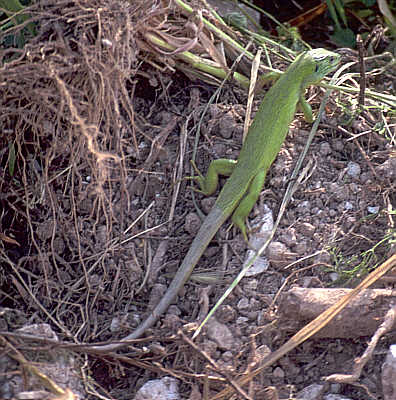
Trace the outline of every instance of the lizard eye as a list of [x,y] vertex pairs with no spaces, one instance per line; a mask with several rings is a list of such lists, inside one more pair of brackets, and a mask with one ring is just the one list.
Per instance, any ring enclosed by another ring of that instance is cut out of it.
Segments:
[[318,72],[319,68],[319,66],[317,63],[315,67],[315,72]]

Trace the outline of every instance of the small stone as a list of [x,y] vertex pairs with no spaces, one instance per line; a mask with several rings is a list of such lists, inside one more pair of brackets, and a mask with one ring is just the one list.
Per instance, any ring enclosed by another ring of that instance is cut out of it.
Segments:
[[135,395],[134,400],[155,400],[159,399],[166,400],[176,400],[180,399],[180,395],[178,387],[178,380],[172,377],[165,377],[161,379],[151,380],[145,383],[139,390]]
[[219,135],[226,139],[230,139],[232,136],[234,132],[236,123],[233,115],[232,112],[227,112],[225,115],[220,118],[219,125]]
[[295,260],[297,256],[297,252],[293,252],[289,249],[282,242],[274,241],[269,244],[267,250],[267,255],[272,267],[277,268],[283,268],[291,262]]
[[328,186],[328,194],[332,195],[337,201],[347,200],[349,196],[349,190],[347,186],[334,182]]
[[321,198],[317,198],[316,200],[315,198],[315,203],[316,207],[320,209],[321,211],[324,207],[324,203],[322,199]]
[[255,298],[251,298],[249,303],[249,307],[251,311],[258,311],[262,309],[263,304],[261,298],[260,300]]
[[[34,354],[36,360],[40,360],[39,368],[41,373],[45,375],[50,375],[53,381],[61,385],[66,384],[70,392],[70,398],[83,399],[87,397],[78,371],[80,362],[70,354],[67,354],[59,350],[55,350],[56,345],[53,345],[52,349],[35,349]],[[5,357],[8,353],[3,350],[0,359],[0,397],[4,399],[4,385],[3,381],[8,381],[12,386],[7,388],[13,392],[12,399],[24,399],[28,398],[33,399],[45,398],[45,395],[32,395],[34,388],[44,388],[44,386],[39,386],[20,377],[16,373],[11,373],[16,367],[11,368],[11,366]],[[35,323],[37,324],[25,325],[15,332],[34,336],[38,338],[49,339],[52,341],[58,341],[57,335],[52,329],[50,325],[45,323]],[[21,392],[25,392],[24,396]]]
[[269,259],[274,260],[283,260],[284,258],[285,253],[289,251],[285,244],[281,242],[275,241],[270,243],[268,247],[267,252]]
[[334,217],[339,214],[337,210],[333,209],[330,209],[329,211],[329,215],[330,217]]
[[370,214],[377,214],[379,211],[380,207],[378,206],[369,206],[368,205],[367,210]]
[[274,176],[274,177],[270,179],[269,185],[274,188],[282,188],[284,185],[285,180],[283,176]]
[[284,357],[279,360],[280,365],[283,369],[287,377],[295,377],[301,374],[301,368],[300,368],[293,362],[291,358],[287,357]]
[[319,255],[315,257],[315,262],[317,263],[321,263],[330,264],[331,262],[331,255],[326,251],[322,251]]
[[373,174],[370,172],[363,172],[360,176],[360,182],[364,183],[366,185],[371,185],[372,183]]
[[216,200],[216,197],[206,197],[202,199],[201,202],[202,211],[207,214],[210,212]]
[[390,347],[384,362],[382,366],[382,376],[381,374],[383,392],[384,400],[392,400],[396,398],[396,345],[394,344],[390,346]]
[[257,318],[259,314],[258,315],[258,311],[251,311],[246,314],[247,318],[251,321],[255,321]]
[[249,279],[243,286],[244,290],[249,291],[255,291],[257,289],[258,285],[258,280],[256,279]]
[[49,220],[46,220],[38,225],[36,229],[37,236],[43,241],[48,240],[50,237],[51,239],[53,228],[53,222],[50,218]]
[[261,360],[268,356],[271,352],[270,348],[266,345],[261,345],[256,349],[255,356],[259,358]]
[[390,157],[390,158],[380,165],[375,168],[376,173],[377,173],[380,178],[382,177],[390,179],[394,179],[396,176],[396,157]]
[[180,316],[181,314],[181,310],[176,305],[173,305],[169,306],[169,307],[167,311],[168,314],[177,315],[175,316]]
[[345,226],[348,230],[349,229],[356,223],[356,217],[354,216],[350,216],[345,219]]
[[[323,238],[322,234],[321,234],[317,232],[315,232],[313,236],[313,240],[318,243],[322,243],[323,242]],[[320,221],[316,223],[317,226],[320,225],[321,222]]]
[[213,145],[212,150],[213,148],[213,153],[219,156],[220,157],[226,157],[227,152],[229,148],[224,144],[222,143],[217,143]]
[[297,212],[300,214],[309,214],[312,207],[310,202],[306,200],[307,201],[303,201],[297,205]]
[[295,229],[293,228],[289,228],[282,234],[281,239],[283,243],[285,243],[286,246],[290,247],[295,245],[297,241]]
[[341,389],[341,384],[337,383],[334,383],[330,385],[330,390],[333,394],[337,394],[340,393]]
[[320,150],[319,150],[321,155],[327,156],[327,155],[331,154],[332,150],[329,143],[325,142],[321,142],[323,143],[320,143]]
[[[266,257],[261,256],[257,257],[253,263],[245,273],[245,277],[249,277],[256,276],[261,274],[267,270],[269,266],[269,262]],[[253,257],[256,257],[256,252],[252,250],[248,250],[246,253],[246,261],[244,262],[244,266],[248,263],[250,262]]]
[[339,278],[339,274],[335,272],[331,272],[333,273],[329,273],[329,277],[333,283],[334,282],[337,281]]
[[302,277],[301,281],[300,286],[304,288],[308,288],[314,285],[312,284],[317,281],[317,278],[313,276],[304,276],[306,277]]
[[337,151],[342,152],[345,150],[345,145],[343,141],[341,140],[334,140],[332,143],[333,148]]
[[110,324],[110,330],[112,333],[117,332],[121,329],[122,325],[122,318],[117,317],[113,317]]
[[200,346],[205,353],[212,357],[216,354],[217,346],[217,344],[213,341],[209,340],[205,340]]
[[312,224],[305,222],[298,225],[297,228],[302,234],[308,237],[312,237],[316,229]]
[[347,174],[353,178],[356,179],[358,178],[361,172],[361,169],[360,165],[352,161],[347,164]]
[[279,379],[283,379],[285,376],[285,374],[282,368],[278,367],[276,367],[273,372],[273,374],[272,372],[274,378]]
[[153,287],[150,293],[148,305],[148,309],[152,310],[159,302],[167,290],[167,286],[164,284],[158,283],[153,286]]
[[173,332],[177,332],[181,327],[182,326],[182,322],[180,318],[176,315],[167,313],[162,320],[162,328],[166,330],[169,330]]
[[244,130],[244,128],[242,124],[236,124],[234,128],[234,133],[235,137],[240,138],[242,138]]
[[317,207],[313,206],[311,210],[311,215],[317,215],[321,210]]
[[220,322],[225,323],[234,321],[236,317],[237,313],[235,309],[229,305],[222,305],[218,310],[216,313],[216,316]]
[[360,193],[361,191],[361,187],[360,185],[353,182],[350,185],[349,183],[349,188],[351,192],[351,193],[356,194]]
[[237,308],[240,310],[245,310],[249,308],[249,300],[247,298],[243,297],[238,301]]
[[297,392],[296,400],[315,400],[319,398],[323,393],[324,389],[324,385],[320,384],[312,384],[302,389],[298,394]]
[[189,212],[191,213],[188,213],[185,219],[185,229],[189,234],[194,235],[197,233],[201,225],[201,221],[198,215],[194,212]]
[[225,362],[229,362],[229,361],[233,360],[234,356],[232,352],[231,351],[227,351],[222,354],[222,358]]
[[214,104],[212,103],[209,107],[209,109],[210,115],[212,119],[218,119],[220,117],[221,111],[220,107],[216,104]]
[[249,321],[249,318],[245,317],[241,317],[243,316],[239,317],[238,317],[236,321],[236,324],[241,327],[245,327]]
[[323,397],[323,400],[350,400],[352,399],[338,394],[328,394]]
[[217,343],[218,347],[224,350],[231,350],[235,348],[235,339],[232,334],[230,330],[226,325],[219,322],[214,318],[210,318],[206,325],[207,327],[207,335],[209,339],[211,339]]
[[302,255],[307,253],[307,249],[308,247],[307,242],[303,241],[299,241],[294,247],[294,251],[298,254]]

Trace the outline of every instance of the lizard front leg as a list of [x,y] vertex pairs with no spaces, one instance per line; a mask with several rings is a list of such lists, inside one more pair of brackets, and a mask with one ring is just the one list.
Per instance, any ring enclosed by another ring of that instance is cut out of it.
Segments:
[[298,102],[299,108],[303,111],[305,120],[309,123],[312,123],[314,119],[313,118],[312,108],[306,100],[303,93],[302,93],[299,98],[299,104]]
[[231,175],[238,161],[226,159],[218,159],[211,162],[208,169],[206,176],[203,176],[201,172],[198,169],[192,160],[191,163],[198,176],[193,178],[199,183],[200,190],[196,190],[206,195],[212,195],[216,190],[218,185],[219,175],[227,176]]

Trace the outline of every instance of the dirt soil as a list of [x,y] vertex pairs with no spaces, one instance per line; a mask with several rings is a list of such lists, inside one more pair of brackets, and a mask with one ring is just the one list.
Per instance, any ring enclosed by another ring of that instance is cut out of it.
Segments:
[[[25,54],[11,62],[1,76],[8,84],[1,89],[4,114],[0,121],[3,136],[0,142],[1,226],[0,292],[2,309],[19,310],[17,318],[0,318],[1,331],[13,332],[25,324],[48,322],[62,340],[72,343],[93,343],[123,338],[140,323],[165,292],[202,222],[192,200],[191,161],[198,124],[216,87],[198,80],[192,81],[180,72],[160,71],[154,63],[136,64],[144,58],[133,46],[115,47],[132,53],[126,58],[102,44],[102,60],[94,53],[97,16],[91,9],[67,6],[59,15],[54,2],[51,16],[37,13],[49,23]],[[351,113],[351,98],[333,93],[303,165],[305,174],[290,202],[266,254],[270,267],[259,275],[244,278],[215,314],[214,320],[194,343],[215,361],[218,369],[234,376],[249,370],[250,366],[281,345],[294,333],[278,312],[280,294],[295,286],[306,288],[355,287],[363,277],[391,255],[395,236],[395,121],[381,119],[380,111]],[[221,377],[201,355],[176,334],[181,327],[187,332],[219,299],[241,268],[247,249],[240,233],[226,223],[211,243],[179,297],[146,337],[129,348],[124,359],[89,355],[85,371],[96,383],[95,392],[113,399],[127,399],[149,379],[171,374],[180,379],[180,390],[187,399],[192,389],[202,393],[203,374]],[[313,383],[322,383],[321,378],[336,373],[351,373],[355,357],[362,355],[370,338],[352,335],[348,338],[333,337],[308,340],[255,379],[254,398],[264,398],[271,386],[284,399]],[[247,99],[246,91],[227,83],[216,101],[208,107],[201,124],[196,160],[199,169],[205,172],[211,159],[239,157]],[[260,199],[249,219],[251,226],[269,209],[275,218],[295,164],[307,141],[310,127],[298,112],[287,138],[268,175]],[[333,384],[328,391],[359,400],[382,398],[381,367],[390,344],[396,339],[393,331],[381,341],[356,384]],[[117,38],[121,31],[110,23],[115,14],[120,27],[131,24],[132,7],[115,1],[112,10],[94,2],[95,7],[102,6],[103,38]],[[382,92],[395,77],[395,70],[367,83],[370,89]],[[311,87],[306,96],[316,112],[325,91]],[[205,198],[198,193],[194,195],[202,212],[207,213],[217,196]],[[394,279],[390,276],[374,285],[379,288],[393,288]],[[69,32],[65,20],[70,13],[81,16],[74,21],[73,32]],[[16,150],[15,171],[9,170],[11,142]],[[211,390],[223,388],[220,379],[209,380]],[[257,110],[262,94],[254,101],[253,114]],[[56,33],[57,28],[66,34],[62,40]],[[47,38],[46,47],[36,45]],[[357,57],[351,50],[346,59]],[[384,316],[378,315],[378,325]]]

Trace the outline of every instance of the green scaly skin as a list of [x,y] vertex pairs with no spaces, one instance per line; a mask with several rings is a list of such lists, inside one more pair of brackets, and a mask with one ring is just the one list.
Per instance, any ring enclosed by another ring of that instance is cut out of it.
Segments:
[[210,164],[206,178],[200,174],[196,179],[203,193],[208,195],[214,193],[217,187],[218,175],[230,176],[220,193],[212,209],[205,219],[190,248],[164,296],[147,318],[136,330],[116,343],[100,346],[95,346],[91,349],[98,352],[114,351],[126,345],[125,341],[136,339],[142,336],[147,329],[153,326],[158,319],[175,299],[178,293],[187,281],[206,248],[222,224],[232,215],[232,221],[241,231],[247,241],[245,220],[256,202],[263,187],[267,172],[277,155],[287,135],[289,126],[293,119],[298,102],[307,120],[312,122],[312,110],[304,98],[305,89],[310,85],[318,83],[325,75],[336,69],[340,61],[340,56],[324,49],[316,49],[300,54],[266,94],[251,125],[237,161],[221,159],[214,161]]

